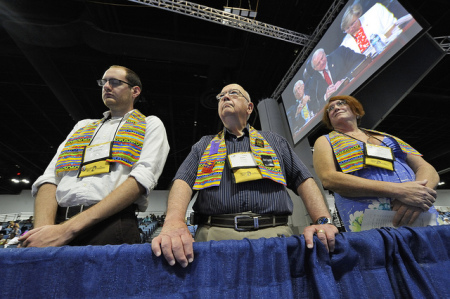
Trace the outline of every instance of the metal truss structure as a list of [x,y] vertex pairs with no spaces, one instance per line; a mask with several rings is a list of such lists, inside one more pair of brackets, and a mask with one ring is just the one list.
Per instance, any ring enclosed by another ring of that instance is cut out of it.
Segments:
[[306,35],[244,17],[209,7],[186,1],[174,0],[129,0],[129,1],[146,5],[178,13],[235,28],[266,36],[289,42],[303,46],[301,51],[288,71],[273,93],[271,98],[278,100],[281,94],[300,67],[303,62],[317,43],[319,38],[327,28],[329,24],[333,21],[334,17],[339,11],[341,7],[345,2],[344,0],[335,0],[311,36]]
[[275,26],[227,12],[202,5],[186,1],[174,0],[129,0],[129,1],[146,5],[178,13],[197,18],[215,23],[258,34],[285,41],[304,46],[310,42],[311,42],[311,36],[299,33]]
[[280,98],[282,93],[293,77],[301,66],[303,62],[308,56],[328,26],[333,20],[335,15],[340,11],[341,7],[346,1],[342,0],[335,0],[332,4],[323,18],[311,36],[311,38],[307,44],[303,48],[289,69],[284,77],[270,97],[278,101]]
[[435,37],[434,39],[442,49],[447,55],[450,54],[450,36],[442,36],[440,37]]

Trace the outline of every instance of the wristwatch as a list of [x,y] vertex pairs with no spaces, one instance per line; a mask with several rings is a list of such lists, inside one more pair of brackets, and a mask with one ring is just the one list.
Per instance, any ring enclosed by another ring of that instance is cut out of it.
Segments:
[[323,217],[319,217],[316,221],[315,223],[318,224],[332,224],[332,220],[331,218]]

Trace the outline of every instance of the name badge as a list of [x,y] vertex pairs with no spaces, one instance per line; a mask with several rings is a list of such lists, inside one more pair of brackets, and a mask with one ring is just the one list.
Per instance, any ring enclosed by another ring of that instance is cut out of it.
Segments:
[[394,159],[393,153],[391,148],[389,147],[371,144],[366,144],[366,155],[370,157],[383,159],[393,161]]
[[86,146],[83,152],[83,156],[79,170],[78,177],[85,177],[105,173],[109,173],[111,169],[110,167],[110,163],[105,160],[111,158],[112,146],[112,142],[105,142],[107,143],[95,144],[97,145]]
[[394,171],[394,156],[391,148],[383,146],[371,144],[365,144],[364,150],[365,152],[365,157],[364,164],[367,166],[372,166],[386,169]]
[[80,167],[79,173],[78,176],[80,178],[99,174],[108,173],[110,172],[110,163],[105,160],[101,160],[103,161],[98,161],[86,164]]
[[97,145],[86,146],[85,150],[84,151],[82,163],[89,163],[95,161],[104,160],[111,157],[112,143],[113,142],[105,142],[107,143],[95,144]]
[[228,155],[228,159],[230,164],[231,169],[257,167],[256,161],[254,159],[253,155],[249,152],[240,152]]
[[251,181],[258,180],[263,178],[260,171],[258,167],[253,167],[255,168],[244,168],[232,170],[234,179],[236,183],[239,183]]

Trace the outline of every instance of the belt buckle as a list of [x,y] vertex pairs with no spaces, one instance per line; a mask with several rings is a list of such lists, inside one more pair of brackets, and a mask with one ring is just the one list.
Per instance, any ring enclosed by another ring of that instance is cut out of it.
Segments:
[[239,215],[234,217],[235,230],[238,231],[247,231],[252,229],[239,228],[238,225],[238,219],[245,218],[253,218],[254,222],[253,227],[254,230],[258,230],[259,228],[259,224],[258,217],[254,217],[247,215]]
[[72,208],[79,208],[79,211],[74,215],[81,213],[84,209],[84,205],[81,205],[77,206],[67,207],[65,213],[65,220],[68,220],[72,217],[69,217],[69,210]]

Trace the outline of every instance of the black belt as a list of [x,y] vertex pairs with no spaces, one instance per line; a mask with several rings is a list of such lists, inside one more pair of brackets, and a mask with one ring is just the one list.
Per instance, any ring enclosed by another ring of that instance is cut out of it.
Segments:
[[78,205],[76,206],[66,207],[62,207],[58,206],[57,214],[57,218],[64,221],[69,219],[74,216],[82,212],[83,211],[88,209],[94,205],[86,206],[88,205]]
[[[78,205],[76,206],[66,207],[62,207],[58,206],[57,213],[57,221],[60,222],[67,220],[83,211],[88,209],[95,205],[86,206],[88,205]],[[135,213],[137,209],[137,205],[133,204],[119,212],[117,214],[131,213]]]
[[190,215],[195,219],[191,220],[191,224],[204,224],[214,226],[229,228],[233,228],[237,231],[250,231],[257,230],[263,228],[274,227],[276,226],[287,225],[288,221],[288,215],[283,215],[279,216],[275,215],[259,214],[249,213],[235,214],[231,214],[213,215],[211,216],[194,213]]

